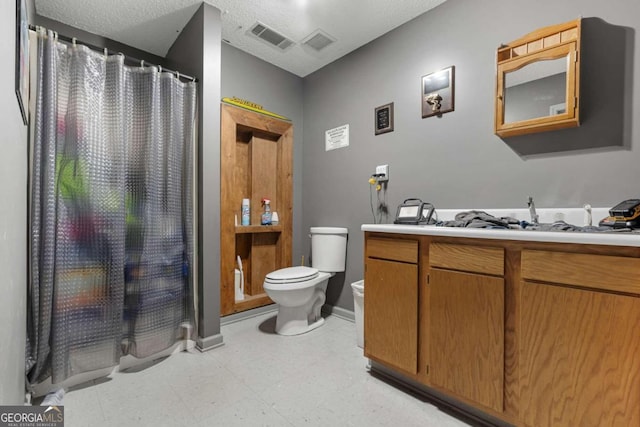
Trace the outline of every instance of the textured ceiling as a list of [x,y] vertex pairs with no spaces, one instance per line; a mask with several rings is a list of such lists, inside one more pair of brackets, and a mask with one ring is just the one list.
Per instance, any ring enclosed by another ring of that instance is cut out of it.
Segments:
[[[205,0],[222,11],[222,38],[233,46],[302,77],[324,66],[445,1],[441,0]],[[35,13],[117,41],[163,57],[202,2],[198,0],[37,0]],[[246,35],[247,31],[257,20],[297,43],[292,47],[283,51]],[[318,52],[301,45],[302,41],[319,28],[337,41]]]

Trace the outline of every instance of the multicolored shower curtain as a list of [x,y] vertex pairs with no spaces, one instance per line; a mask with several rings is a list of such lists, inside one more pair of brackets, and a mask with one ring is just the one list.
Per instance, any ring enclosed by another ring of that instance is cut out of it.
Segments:
[[183,83],[172,73],[162,72],[156,67],[126,66],[122,55],[105,55],[81,45],[61,43],[52,31],[38,30],[38,62],[31,181],[31,234],[27,361],[27,380],[33,385],[49,377],[56,384],[76,374],[117,365],[123,354],[145,357],[169,347],[182,337],[184,324],[194,322],[192,266],[193,255],[192,162],[196,114],[196,82]]

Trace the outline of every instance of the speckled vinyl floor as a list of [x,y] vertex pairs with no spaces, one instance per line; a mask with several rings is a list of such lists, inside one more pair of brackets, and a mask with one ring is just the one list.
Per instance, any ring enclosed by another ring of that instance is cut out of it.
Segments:
[[65,426],[278,426],[387,426],[462,427],[466,424],[440,411],[433,405],[371,375],[366,369],[366,360],[355,343],[355,323],[330,315],[323,326],[309,333],[286,338],[274,334],[275,313],[268,313],[221,327],[225,345],[204,353],[196,351],[178,353],[147,366],[113,374],[108,378],[70,389],[64,397]]

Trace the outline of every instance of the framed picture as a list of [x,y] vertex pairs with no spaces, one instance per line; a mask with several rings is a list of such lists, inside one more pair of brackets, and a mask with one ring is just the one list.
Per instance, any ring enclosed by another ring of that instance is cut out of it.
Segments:
[[442,70],[428,74],[422,77],[421,94],[422,118],[434,116],[440,116],[445,113],[454,111],[454,89],[455,67],[451,66]]
[[29,84],[29,32],[26,4],[26,0],[16,0],[16,51],[15,66],[16,70],[15,87],[19,106],[25,126],[28,122]]
[[375,131],[375,135],[377,135],[394,131],[394,102],[375,108],[374,115]]

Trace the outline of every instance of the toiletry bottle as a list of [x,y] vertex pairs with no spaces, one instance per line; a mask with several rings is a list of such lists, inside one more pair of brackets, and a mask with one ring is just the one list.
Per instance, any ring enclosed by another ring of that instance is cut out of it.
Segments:
[[270,200],[263,197],[262,201],[264,208],[264,210],[261,216],[261,225],[271,225],[272,221],[272,217],[270,204]]
[[243,226],[249,226],[250,224],[250,201],[247,197],[242,200],[242,204],[241,225]]

